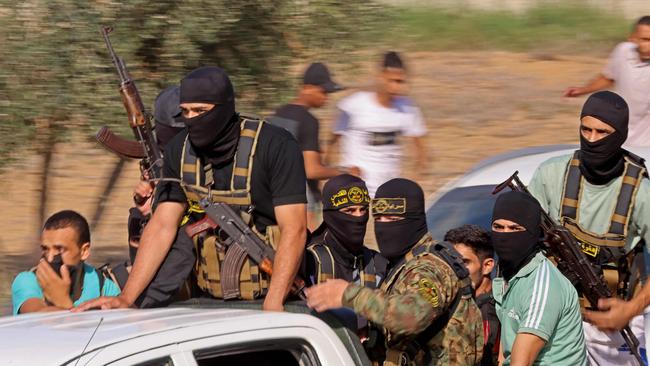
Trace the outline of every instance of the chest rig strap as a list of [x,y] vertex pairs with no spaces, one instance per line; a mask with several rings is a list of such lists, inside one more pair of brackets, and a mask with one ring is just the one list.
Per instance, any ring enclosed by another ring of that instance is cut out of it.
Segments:
[[604,235],[597,235],[579,227],[579,209],[581,205],[581,191],[585,181],[580,169],[579,151],[576,151],[570,161],[565,177],[562,203],[560,215],[562,223],[575,235],[580,242],[598,246],[621,248],[625,245],[629,222],[634,205],[635,198],[642,179],[646,173],[642,160],[638,160],[625,156],[625,165],[622,184],[617,196],[617,200],[611,216],[608,232]]
[[189,136],[185,139],[181,161],[181,176],[184,183],[183,188],[191,208],[195,210],[201,198],[210,196],[213,202],[223,202],[235,206],[251,206],[251,200],[250,192],[251,186],[251,177],[255,152],[260,131],[265,121],[241,116],[241,130],[234,160],[233,169],[228,190],[214,190],[210,189],[213,183],[213,173],[211,164],[203,164],[196,154],[189,140]]
[[[307,247],[307,249],[317,262],[318,268],[317,278],[316,279],[317,283],[322,283],[327,280],[337,278],[336,273],[335,260],[330,248],[322,242],[315,243]],[[363,256],[359,256],[356,268],[359,272],[359,281],[362,286],[373,289],[377,288],[378,278],[381,280],[383,271],[377,267],[382,265],[373,258],[371,250],[364,250]]]

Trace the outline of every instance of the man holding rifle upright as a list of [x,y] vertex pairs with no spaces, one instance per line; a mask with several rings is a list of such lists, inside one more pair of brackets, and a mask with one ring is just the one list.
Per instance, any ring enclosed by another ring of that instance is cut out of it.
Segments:
[[[207,198],[213,201],[226,203],[239,213],[266,242],[276,248],[272,278],[262,272],[257,264],[248,257],[238,269],[239,299],[251,299],[265,297],[263,309],[280,311],[298,270],[306,241],[305,172],[300,148],[288,131],[266,124],[260,120],[236,113],[233,87],[225,71],[215,67],[201,67],[191,72],[180,83],[180,106],[187,131],[178,135],[167,145],[164,155],[163,179],[156,188],[155,210],[141,237],[137,256],[127,283],[120,296],[101,298],[82,305],[81,310],[99,307],[105,309],[131,306],[149,283],[165,259],[181,225],[188,225],[202,217],[201,200]],[[234,248],[211,231],[194,236],[198,256],[196,270],[197,285],[204,294],[217,298],[223,298],[221,268],[230,248]]]
[[541,164],[535,173],[528,188],[532,195],[538,199],[543,209],[574,236],[586,255],[596,267],[602,270],[611,290],[617,297],[600,300],[599,307],[602,312],[585,311],[585,319],[593,324],[585,323],[584,327],[590,362],[596,364],[633,365],[637,363],[620,334],[612,330],[620,330],[628,324],[642,346],[645,339],[641,314],[644,308],[650,304],[650,284],[640,290],[636,288],[642,269],[643,245],[650,243],[650,184],[642,159],[621,148],[627,137],[629,112],[625,100],[613,92],[603,91],[591,95],[583,106],[580,127],[580,148],[574,154],[553,158]]

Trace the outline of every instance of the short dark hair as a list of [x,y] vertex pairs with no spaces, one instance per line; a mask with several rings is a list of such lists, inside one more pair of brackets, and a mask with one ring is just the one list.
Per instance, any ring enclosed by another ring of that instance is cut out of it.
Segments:
[[476,225],[467,224],[450,230],[445,234],[444,240],[453,244],[464,244],[470,247],[482,261],[487,258],[494,258],[494,250],[489,232]]
[[390,51],[386,53],[385,53],[383,58],[383,62],[382,65],[384,69],[388,68],[392,68],[401,69],[405,70],[405,66],[403,61],[398,53],[394,51]]
[[635,24],[635,28],[640,25],[650,25],[650,16],[648,15],[644,16],[642,16]]
[[80,214],[72,210],[63,210],[51,215],[46,221],[43,227],[43,230],[56,230],[71,227],[77,234],[77,244],[80,246],[86,243],[90,242],[90,232],[87,220]]

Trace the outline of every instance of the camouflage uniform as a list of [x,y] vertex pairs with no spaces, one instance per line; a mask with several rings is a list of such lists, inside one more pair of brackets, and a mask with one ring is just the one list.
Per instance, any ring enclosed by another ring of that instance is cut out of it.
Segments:
[[[374,290],[354,284],[349,285],[343,294],[343,304],[374,323],[383,327],[386,335],[388,346],[393,349],[406,350],[408,343],[422,333],[436,320],[447,316],[447,311],[462,286],[451,267],[442,259],[436,255],[426,252],[408,260],[390,287]],[[480,362],[484,344],[481,313],[472,298],[462,298],[445,327],[426,341],[428,354],[419,354],[416,364],[441,365],[474,365]],[[418,245],[427,245],[434,242],[428,234]]]

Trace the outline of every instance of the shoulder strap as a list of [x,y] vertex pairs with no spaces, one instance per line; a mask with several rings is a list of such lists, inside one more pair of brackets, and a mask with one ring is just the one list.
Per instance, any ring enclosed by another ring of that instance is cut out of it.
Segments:
[[317,283],[321,283],[326,280],[335,278],[335,274],[334,259],[332,254],[329,248],[321,243],[310,245],[307,249],[314,257],[318,264]]
[[364,266],[363,271],[363,277],[362,281],[364,286],[374,289],[379,286],[385,278],[388,264],[388,261],[378,253],[368,248],[364,247],[363,250],[363,262]]
[[[629,221],[638,189],[643,178],[646,173],[646,168],[642,165],[640,165],[631,158],[626,156],[625,171],[624,170],[623,181],[618,196],[615,208],[611,218],[609,233],[626,236]],[[640,163],[643,164],[642,158]]]
[[579,168],[580,161],[579,160],[579,150],[574,152],[565,175],[560,217],[567,218],[577,221],[582,175]]
[[241,130],[233,165],[229,190],[211,190],[207,188],[213,183],[212,179],[213,175],[211,164],[203,166],[197,157],[187,136],[184,143],[181,165],[181,177],[186,185],[182,185],[191,207],[203,197],[207,197],[211,193],[213,202],[220,202],[239,207],[247,208],[251,206],[250,185],[254,157],[260,132],[265,121],[249,117],[241,117]]

